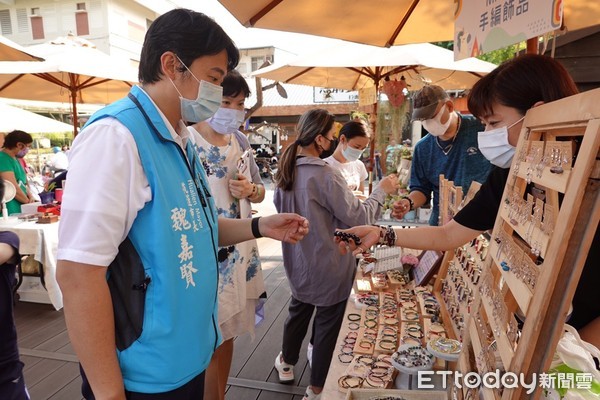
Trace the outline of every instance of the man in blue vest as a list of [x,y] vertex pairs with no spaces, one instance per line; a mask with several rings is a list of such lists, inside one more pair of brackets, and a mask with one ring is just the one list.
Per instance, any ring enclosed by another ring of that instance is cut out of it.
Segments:
[[210,17],[189,10],[176,9],[157,18],[146,33],[139,66],[139,86],[133,87],[128,96],[97,112],[74,141],[70,154],[69,183],[63,197],[59,242],[57,278],[64,296],[65,317],[71,341],[81,363],[83,383],[82,391],[85,399],[202,399],[205,369],[221,339],[216,322],[217,270],[217,246],[226,246],[263,235],[294,244],[308,232],[307,220],[293,213],[250,219],[218,219],[203,169],[191,145],[186,124],[203,121],[211,117],[221,104],[221,82],[226,73],[238,64],[239,54],[231,39]]

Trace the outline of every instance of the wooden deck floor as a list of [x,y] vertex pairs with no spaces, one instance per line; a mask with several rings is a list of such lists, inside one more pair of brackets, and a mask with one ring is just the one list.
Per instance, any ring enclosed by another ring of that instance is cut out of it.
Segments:
[[[268,297],[265,307],[265,320],[258,326],[253,340],[247,335],[235,339],[235,349],[226,399],[231,400],[300,400],[308,381],[310,373],[306,359],[306,340],[300,355],[300,362],[295,366],[296,381],[295,385],[278,385],[276,372],[273,368],[273,362],[280,349],[283,326],[287,313],[287,308],[290,298],[290,291],[283,267],[281,256],[281,248],[278,242],[263,238],[259,240],[260,253],[263,263],[264,276]],[[21,359],[25,364],[24,375],[32,400],[81,400],[80,387],[81,382],[77,358],[68,340],[63,311],[55,311],[51,305],[19,302],[15,309]]]

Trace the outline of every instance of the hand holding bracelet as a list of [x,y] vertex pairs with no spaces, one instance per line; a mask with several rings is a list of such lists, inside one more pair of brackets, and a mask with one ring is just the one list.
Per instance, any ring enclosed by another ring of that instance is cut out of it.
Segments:
[[378,244],[381,245],[385,245],[390,247],[395,246],[396,238],[396,233],[392,226],[391,225],[386,227],[384,226],[380,226],[380,232]]

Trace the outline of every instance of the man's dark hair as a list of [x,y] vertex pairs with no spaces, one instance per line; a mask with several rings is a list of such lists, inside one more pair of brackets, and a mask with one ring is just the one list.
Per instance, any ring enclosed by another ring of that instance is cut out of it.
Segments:
[[18,143],[22,143],[26,145],[30,144],[34,141],[31,135],[23,131],[19,130],[14,130],[6,135],[4,143],[4,147],[8,149],[12,149],[16,147]]
[[231,97],[235,97],[242,93],[243,93],[245,98],[249,97],[251,93],[250,89],[246,81],[240,73],[236,70],[231,70],[224,78],[221,85],[223,88],[223,96]]
[[239,62],[239,52],[232,40],[214,20],[204,14],[190,10],[181,8],[172,10],[158,17],[150,26],[145,36],[140,59],[138,79],[142,83],[153,83],[159,81],[162,75],[160,61],[161,55],[168,51],[174,52],[186,66],[190,66],[198,57],[214,55],[226,50],[228,58],[228,69],[233,70]]

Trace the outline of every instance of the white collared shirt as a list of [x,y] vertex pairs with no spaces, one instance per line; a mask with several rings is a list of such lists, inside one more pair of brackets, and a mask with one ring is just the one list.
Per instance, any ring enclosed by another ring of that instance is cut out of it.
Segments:
[[[97,121],[88,126],[77,136],[69,153],[69,170],[62,201],[57,259],[102,266],[108,266],[114,259],[118,251],[118,247],[128,234],[138,213],[152,198],[151,189],[143,169],[136,143],[130,131],[115,118],[109,117]],[[189,132],[184,125],[179,136],[162,112],[157,108],[160,115],[173,138],[184,150],[189,136]],[[179,128],[184,124],[180,121]]]

